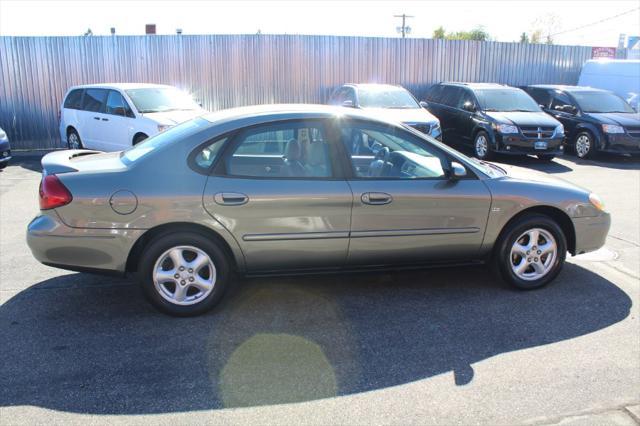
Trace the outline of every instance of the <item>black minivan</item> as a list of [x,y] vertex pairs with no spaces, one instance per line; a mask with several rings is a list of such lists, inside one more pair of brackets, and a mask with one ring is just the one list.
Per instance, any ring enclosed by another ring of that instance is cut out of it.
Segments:
[[578,157],[583,158],[593,157],[599,152],[607,152],[623,154],[640,154],[640,116],[625,100],[611,92],[588,87],[548,85],[531,85],[523,88],[548,112],[561,122],[565,128],[567,145],[572,148]]
[[440,83],[428,88],[426,95],[427,109],[440,120],[444,142],[451,145],[460,144],[472,146],[475,156],[481,159],[489,159],[496,153],[522,155],[533,154],[543,161],[549,161],[563,152],[564,129],[561,123],[541,110],[539,106],[527,93],[520,89],[504,85],[489,83]]

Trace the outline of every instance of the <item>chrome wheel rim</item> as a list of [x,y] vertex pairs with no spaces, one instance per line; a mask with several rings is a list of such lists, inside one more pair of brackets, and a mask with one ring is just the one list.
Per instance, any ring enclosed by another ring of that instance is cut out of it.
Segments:
[[70,150],[71,149],[80,149],[80,142],[78,137],[76,133],[70,133],[68,137],[68,142]]
[[488,145],[486,137],[484,135],[480,135],[476,140],[475,146],[475,150],[478,157],[483,158],[485,157],[488,150]]
[[512,270],[517,277],[526,281],[533,281],[538,280],[547,275],[554,266],[557,256],[557,244],[555,239],[551,233],[544,229],[538,228],[533,228],[522,233],[515,241],[510,252],[509,260]]
[[582,158],[586,156],[588,153],[590,149],[591,142],[588,136],[586,135],[580,135],[577,140],[576,143],[576,147],[575,147],[577,155]]
[[153,273],[153,280],[156,291],[168,302],[178,305],[193,305],[203,300],[212,292],[216,282],[216,268],[209,255],[202,250],[192,246],[177,246],[167,250],[159,257],[154,266]]

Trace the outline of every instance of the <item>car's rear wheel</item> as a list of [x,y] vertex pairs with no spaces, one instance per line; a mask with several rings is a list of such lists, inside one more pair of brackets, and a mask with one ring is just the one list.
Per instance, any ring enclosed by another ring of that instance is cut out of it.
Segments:
[[493,154],[490,148],[489,138],[488,134],[484,131],[477,132],[474,142],[474,153],[476,157],[482,160],[488,160],[492,158]]
[[137,135],[136,135],[133,141],[133,145],[136,145],[145,140],[149,137],[148,136],[144,134],[139,134]]
[[189,232],[182,232],[162,235],[153,239],[145,249],[138,268],[139,278],[145,294],[155,307],[166,314],[177,316],[193,316],[202,314],[217,304],[223,295],[230,279],[231,270],[228,259],[223,250],[210,240],[200,235]]
[[83,145],[81,140],[76,130],[72,129],[68,131],[67,138],[68,148],[71,149],[83,149]]
[[537,155],[537,157],[540,161],[545,162],[550,162],[556,157],[553,155]]
[[591,134],[587,132],[580,132],[576,137],[574,147],[575,152],[577,157],[582,159],[589,158],[593,158],[595,154],[595,149],[594,142],[593,138]]
[[565,261],[567,246],[566,239],[562,230],[556,222],[547,216],[532,214],[523,217],[508,226],[503,233],[494,252],[493,260],[495,268],[506,282],[520,289],[533,289],[541,287],[549,283],[558,275]]

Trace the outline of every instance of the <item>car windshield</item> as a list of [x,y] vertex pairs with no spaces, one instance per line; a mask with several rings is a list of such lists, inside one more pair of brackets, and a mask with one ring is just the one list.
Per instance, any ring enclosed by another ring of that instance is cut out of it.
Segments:
[[169,88],[157,87],[155,88],[143,88],[126,90],[126,92],[134,104],[137,110],[141,113],[145,113],[162,112],[180,110],[195,110],[200,108],[190,95],[175,88]]
[[210,123],[200,118],[196,118],[173,127],[129,148],[121,153],[121,159],[124,164],[128,166],[150,153],[158,150],[164,147],[180,141],[200,131]]
[[603,92],[572,92],[573,96],[583,112],[590,113],[633,113],[635,112],[630,105],[621,98],[613,93]]
[[474,90],[483,111],[513,112],[515,111],[528,112],[539,112],[541,111],[537,103],[528,95],[524,92],[518,89],[505,88],[503,89],[484,89]]
[[406,109],[410,109],[421,108],[414,98],[407,90],[400,88],[388,88],[360,88],[358,91],[358,96],[359,106],[363,108],[383,108]]

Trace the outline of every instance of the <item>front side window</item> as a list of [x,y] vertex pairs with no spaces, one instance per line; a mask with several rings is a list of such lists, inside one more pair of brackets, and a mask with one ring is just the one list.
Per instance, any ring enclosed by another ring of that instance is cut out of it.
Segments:
[[452,107],[457,107],[459,101],[462,94],[462,89],[458,87],[452,86],[444,86],[440,103]]
[[553,94],[550,107],[552,110],[567,111],[573,106],[571,99],[566,94],[557,91]]
[[421,108],[414,98],[409,92],[402,88],[396,87],[388,87],[376,88],[358,88],[358,94],[359,106],[365,108],[381,108],[404,109]]
[[530,89],[528,92],[533,99],[540,105],[544,106],[545,108],[549,106],[551,99],[550,95],[548,91],[544,89]]
[[351,125],[346,124],[341,127],[341,139],[351,162],[352,168],[356,177],[373,179],[380,178],[411,179],[422,178],[441,179],[445,178],[446,174],[444,166],[446,157],[440,152],[413,135],[398,128],[365,123],[356,123]]
[[515,112],[539,112],[541,111],[537,103],[530,96],[520,89],[506,88],[496,89],[476,89],[475,93],[481,106],[484,111]]
[[636,113],[629,104],[621,98],[613,93],[603,92],[572,92],[574,97],[582,110],[587,113]]
[[87,89],[83,98],[83,110],[94,112],[98,112],[102,111],[107,95],[108,90],[104,89]]
[[173,87],[155,87],[151,88],[143,88],[126,90],[126,93],[133,103],[138,112],[143,113],[149,113],[173,111],[192,110],[196,110],[200,108],[190,95]]
[[119,92],[111,90],[108,95],[105,107],[105,113],[114,115],[127,116],[131,114],[130,110],[128,105]]
[[82,109],[82,99],[83,89],[75,89],[70,92],[65,100],[64,104],[64,108],[73,109]]
[[225,160],[226,173],[233,176],[273,178],[324,178],[332,176],[332,170],[329,147],[325,137],[323,126],[315,122],[292,122],[266,125],[248,130],[239,135],[236,142]]

